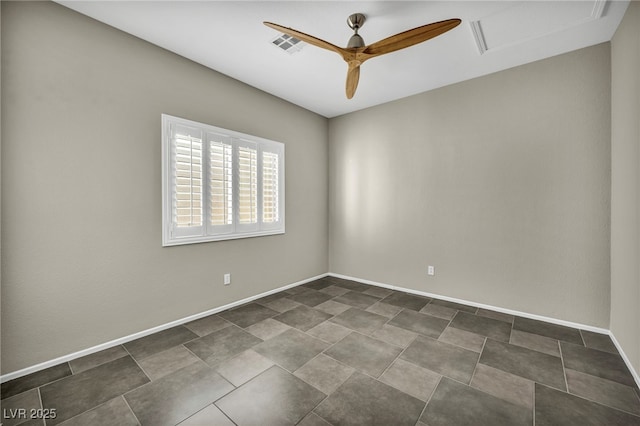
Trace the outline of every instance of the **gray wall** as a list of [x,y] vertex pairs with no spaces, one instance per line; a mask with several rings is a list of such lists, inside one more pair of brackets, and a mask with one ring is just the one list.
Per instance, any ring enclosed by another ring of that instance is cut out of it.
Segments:
[[[0,103],[0,258],[1,260],[2,246],[1,242],[2,240],[1,234],[2,220],[2,204],[1,189],[2,185],[1,170],[1,164],[2,160],[1,156],[2,148],[2,122],[1,101]],[[1,33],[2,35],[1,25],[2,9],[0,6],[0,82],[2,78],[2,57],[1,53],[2,39]],[[0,264],[0,308],[2,303],[2,268]],[[2,327],[1,314],[0,317],[0,355],[2,350]],[[0,83],[0,99],[2,99],[2,88]]]
[[640,3],[632,1],[611,43],[612,77],[612,154],[611,245],[611,329],[638,373],[640,371],[640,161]]
[[[331,272],[461,299],[605,328],[609,325],[610,293],[610,45],[606,43],[407,98],[330,120],[329,131],[330,268]],[[426,265],[435,265],[436,276],[428,278]]]
[[[326,272],[328,268],[327,120],[53,3],[2,2],[2,373],[7,373]],[[161,171],[160,116],[162,112],[286,143],[286,235],[165,248],[161,248]],[[222,275],[232,273],[232,286],[222,287]]]
[[[2,210],[2,373],[6,373],[329,271],[429,292],[606,328],[610,326],[636,368],[640,369],[640,283],[639,168],[640,158],[639,5],[633,2],[611,45],[603,44],[330,120],[327,131],[327,120],[52,3],[2,2],[2,105]],[[284,142],[287,150],[287,235],[167,248],[161,248],[160,116],[163,112]],[[222,273],[233,273],[233,285],[221,286]],[[436,277],[426,277],[426,265],[436,265]]]

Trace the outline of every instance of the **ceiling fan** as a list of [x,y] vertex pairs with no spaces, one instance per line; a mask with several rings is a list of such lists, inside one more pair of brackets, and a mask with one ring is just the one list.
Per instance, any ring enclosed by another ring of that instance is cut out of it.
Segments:
[[293,37],[306,42],[312,45],[338,53],[348,63],[348,69],[346,83],[346,95],[349,100],[354,96],[358,84],[360,73],[360,66],[368,59],[415,45],[440,35],[456,27],[461,23],[461,19],[450,19],[429,24],[399,33],[366,46],[363,38],[358,34],[358,30],[362,27],[366,19],[365,14],[357,13],[348,16],[347,23],[354,33],[349,40],[346,48],[339,47],[316,37],[301,32],[297,30],[269,22],[264,22],[265,25]]

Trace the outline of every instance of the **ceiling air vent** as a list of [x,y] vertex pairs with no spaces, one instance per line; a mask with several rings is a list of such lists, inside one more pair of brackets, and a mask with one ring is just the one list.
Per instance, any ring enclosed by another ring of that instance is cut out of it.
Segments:
[[285,34],[281,34],[271,42],[276,46],[281,49],[290,54],[296,53],[302,49],[303,45],[300,40],[294,37]]

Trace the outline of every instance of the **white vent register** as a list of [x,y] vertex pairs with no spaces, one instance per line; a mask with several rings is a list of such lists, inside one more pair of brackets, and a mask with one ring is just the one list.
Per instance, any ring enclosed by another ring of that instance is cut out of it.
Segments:
[[272,44],[283,50],[288,53],[291,54],[295,53],[301,50],[304,45],[300,40],[294,37],[285,34],[281,34],[273,40],[272,39]]

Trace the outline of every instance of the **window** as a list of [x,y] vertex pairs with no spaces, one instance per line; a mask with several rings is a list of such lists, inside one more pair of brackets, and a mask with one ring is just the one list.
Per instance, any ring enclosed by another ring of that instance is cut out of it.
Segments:
[[241,238],[284,233],[284,144],[163,114],[162,119],[163,228],[163,246]]

